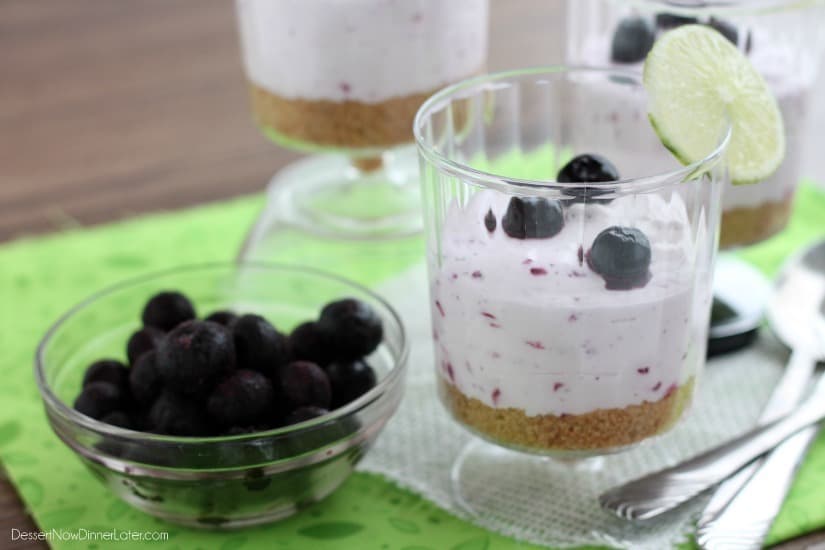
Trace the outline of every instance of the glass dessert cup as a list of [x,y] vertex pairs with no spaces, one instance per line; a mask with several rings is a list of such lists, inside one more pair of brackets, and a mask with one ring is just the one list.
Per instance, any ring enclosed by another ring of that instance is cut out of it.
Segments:
[[270,183],[269,203],[252,234],[249,246],[255,246],[280,225],[289,225],[326,238],[374,240],[396,239],[421,232],[417,161],[410,131],[415,112],[429,95],[446,85],[483,71],[486,60],[488,0],[411,0],[400,6],[378,0],[343,2],[332,0],[236,0],[243,58],[255,122],[267,138],[284,147],[317,154],[299,161],[275,176]]
[[[704,160],[682,167],[655,137],[645,114],[645,93],[635,72],[606,69],[552,67],[496,74],[466,81],[436,94],[420,109],[414,126],[421,160],[437,385],[442,403],[457,422],[484,441],[472,443],[454,465],[456,499],[475,514],[496,513],[493,495],[520,480],[526,487],[549,482],[552,476],[540,476],[561,464],[620,451],[668,431],[686,411],[704,365],[714,260],[717,246],[720,196],[727,175],[721,160],[729,139],[729,128],[717,143],[708,143]],[[613,226],[643,233],[649,242],[648,266],[643,261],[631,279],[600,267],[606,261],[603,232]],[[557,173],[573,156],[585,153],[601,154],[617,166],[621,180],[599,184],[557,183]],[[592,121],[609,114],[601,100],[607,90],[626,99],[615,115],[628,122],[621,132],[595,132]]]
[[[55,433],[108,489],[131,506],[167,521],[206,529],[226,529],[270,522],[285,518],[332,493],[352,472],[399,405],[403,390],[408,348],[402,322],[388,304],[368,290],[340,278],[304,268],[252,263],[240,265],[212,264],[175,269],[128,281],[101,291],[73,308],[48,331],[36,353],[35,375],[50,425]],[[316,315],[322,303],[348,295],[367,302],[382,317],[385,339],[369,360],[378,375],[377,386],[353,402],[322,417],[286,427],[236,436],[208,437],[178,437],[134,431],[99,422],[75,411],[71,404],[78,393],[86,366],[101,357],[122,358],[126,340],[139,324],[139,312],[146,299],[161,290],[184,289],[200,313],[229,308],[261,314],[285,329]]]
[[[816,86],[825,42],[820,23],[825,19],[825,1],[799,2],[795,0],[737,0],[691,4],[661,0],[577,0],[568,2],[568,22],[567,63],[581,65],[609,66],[640,71],[647,49],[661,33],[682,24],[699,22],[712,25],[742,50],[761,74],[775,95],[784,119],[787,146],[785,159],[774,175],[757,183],[744,185],[726,184],[723,194],[723,207],[719,248],[728,251],[765,241],[784,229],[792,211],[794,194],[806,166],[805,157],[814,152],[810,133]],[[717,353],[737,349],[753,340],[761,321],[771,284],[763,275],[731,254],[723,254],[717,268],[710,352]],[[621,130],[622,121],[607,119],[597,122],[604,131]],[[607,106],[622,101],[605,94],[603,100]]]

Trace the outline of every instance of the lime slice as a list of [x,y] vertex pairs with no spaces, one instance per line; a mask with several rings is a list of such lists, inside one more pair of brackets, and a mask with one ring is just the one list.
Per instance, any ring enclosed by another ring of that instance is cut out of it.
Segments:
[[782,117],[775,99],[761,76],[742,53],[717,31],[703,25],[687,25],[665,33],[655,44],[645,61],[643,82],[649,97],[649,116],[654,129],[666,147],[684,164],[700,161],[708,155],[719,141],[729,121],[733,127],[727,158],[730,176],[735,184],[754,183],[769,177],[779,166],[785,154],[785,138]]

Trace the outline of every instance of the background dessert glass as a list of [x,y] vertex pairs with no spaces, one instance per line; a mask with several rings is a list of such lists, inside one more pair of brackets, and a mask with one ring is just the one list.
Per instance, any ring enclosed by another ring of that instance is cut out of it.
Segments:
[[[475,441],[455,464],[454,479],[458,500],[475,513],[505,480],[500,469],[536,461],[536,454],[565,459],[590,457],[618,451],[670,429],[684,413],[703,368],[722,187],[726,176],[721,160],[730,131],[708,146],[706,159],[681,167],[655,137],[646,116],[645,92],[634,72],[560,67],[503,73],[471,79],[438,93],[421,108],[414,126],[421,159],[434,343],[439,394],[444,405],[459,423],[491,444]],[[620,288],[593,270],[591,248],[597,235],[610,226],[634,227],[646,234],[652,252],[648,275]],[[551,202],[557,234],[543,238],[513,238],[507,211],[515,198],[537,197]],[[591,186],[555,182],[557,172],[574,154],[599,153],[614,162],[623,180]],[[594,131],[596,120],[605,113],[602,99],[608,92],[623,100],[613,108],[611,116],[627,123],[610,131]],[[536,472],[517,467],[509,472]],[[528,453],[502,451],[501,446]]]
[[272,180],[269,207],[275,214],[265,213],[253,238],[261,240],[278,217],[313,233],[339,238],[376,239],[394,238],[421,231],[417,166],[412,141],[411,125],[416,110],[431,93],[448,84],[482,71],[486,60],[488,0],[408,0],[404,2],[315,0],[236,0],[244,64],[251,95],[254,120],[269,139],[288,148],[321,153],[290,166]]
[[[820,0],[801,2],[797,0],[731,0],[723,2],[677,3],[666,0],[576,0],[568,2],[567,62],[573,64],[621,67],[641,71],[645,54],[656,37],[671,28],[688,23],[710,24],[740,48],[763,76],[776,97],[784,119],[787,147],[785,160],[771,177],[752,185],[725,185],[719,247],[729,249],[754,244],[769,238],[784,228],[790,216],[795,191],[805,166],[804,157],[814,149],[808,138],[816,94],[815,89],[825,43],[821,28],[825,15],[825,3]],[[718,337],[711,347],[725,351],[725,337],[733,338],[727,344],[747,343],[756,333],[750,329],[760,324],[764,302],[770,290],[768,282],[750,266],[724,255],[718,265],[712,336]],[[606,94],[603,99],[605,111],[621,100]],[[615,124],[608,118],[595,122],[609,132]],[[736,338],[743,326],[750,338]]]

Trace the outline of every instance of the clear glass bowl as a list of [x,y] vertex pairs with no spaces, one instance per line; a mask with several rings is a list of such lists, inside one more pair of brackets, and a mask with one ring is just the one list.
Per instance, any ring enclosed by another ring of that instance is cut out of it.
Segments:
[[[499,446],[563,458],[595,456],[620,450],[667,431],[680,419],[689,404],[704,365],[722,187],[727,180],[723,159],[731,129],[707,146],[707,157],[689,166],[681,166],[656,138],[645,114],[646,96],[636,73],[619,70],[557,67],[508,72],[472,79],[436,94],[419,111],[415,126],[422,167],[437,377],[440,397],[454,418],[474,433]],[[634,279],[618,279],[606,270],[601,276],[593,265],[611,263],[609,254],[631,254],[608,242],[595,257],[596,237],[611,226],[640,230],[650,242],[650,261]],[[600,154],[615,163],[622,180],[594,185],[556,182],[557,173],[574,154]],[[557,225],[535,238],[517,238],[511,226],[529,231],[539,226],[528,216],[521,226],[504,213],[522,201],[546,199]],[[620,131],[607,132],[593,121],[615,118],[625,122]],[[621,103],[605,104],[604,97],[623,98]]]
[[[212,264],[174,269],[124,282],[99,292],[71,309],[47,332],[36,353],[35,375],[50,424],[55,433],[110,490],[133,507],[168,521],[203,528],[230,528],[269,522],[284,518],[330,494],[348,477],[397,408],[402,395],[409,347],[401,321],[388,303],[365,288],[320,271],[282,265],[249,263],[236,265]],[[157,291],[179,289],[191,298],[200,316],[221,308],[263,315],[282,330],[289,330],[306,319],[316,318],[323,304],[342,297],[353,297],[371,305],[384,322],[384,341],[368,359],[378,375],[377,386],[353,402],[322,417],[280,429],[237,436],[199,438],[166,436],[133,431],[102,423],[75,411],[71,404],[79,392],[84,371],[91,362],[102,357],[123,357],[127,338],[138,326],[143,303]]]
[[[765,240],[784,229],[792,210],[794,193],[802,176],[811,175],[802,173],[806,155],[818,155],[810,131],[818,78],[825,41],[821,28],[825,15],[825,2],[818,0],[803,2],[796,0],[728,0],[716,2],[676,2],[665,0],[570,0],[568,4],[568,31],[566,61],[573,65],[610,66],[641,71],[643,61],[630,58],[619,61],[613,60],[612,47],[616,30],[622,22],[632,17],[643,17],[658,36],[675,23],[674,15],[703,23],[714,22],[749,58],[775,94],[784,119],[787,146],[786,157],[775,174],[753,185],[727,185],[723,193],[723,207],[720,246],[725,249],[749,245]],[[603,120],[598,123],[605,132],[620,131],[623,120]],[[604,97],[607,104],[619,102],[618,98]]]

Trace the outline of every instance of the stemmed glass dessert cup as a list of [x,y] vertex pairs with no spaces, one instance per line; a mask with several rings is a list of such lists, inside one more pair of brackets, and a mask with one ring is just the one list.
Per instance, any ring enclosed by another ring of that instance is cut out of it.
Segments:
[[[285,225],[328,239],[371,240],[397,239],[421,232],[418,170],[411,128],[416,109],[437,89],[482,71],[486,63],[488,0],[408,0],[404,2],[315,0],[236,0],[244,68],[250,92],[253,118],[265,136],[277,144],[293,150],[316,153],[282,170],[271,182],[268,203],[250,237],[247,248],[266,247],[266,239]],[[256,256],[249,249],[243,255]]]
[[[708,146],[704,159],[682,167],[656,138],[646,116],[646,94],[636,73],[614,69],[549,67],[495,74],[471,79],[438,92],[420,108],[414,125],[421,163],[437,388],[441,401],[454,419],[476,436],[454,464],[453,479],[457,500],[474,514],[502,513],[494,495],[507,494],[507,486],[518,482],[535,489],[559,461],[592,467],[595,462],[578,460],[617,452],[666,432],[683,418],[704,366],[714,260],[717,248],[721,193],[727,176],[723,160],[731,129]],[[582,154],[599,155],[618,171],[618,180],[596,183],[564,183],[561,174],[570,159]],[[600,122],[606,120],[622,122],[607,130]]]
[[[825,19],[825,1],[801,2],[794,0],[730,0],[715,2],[674,2],[667,0],[577,0],[568,2],[567,63],[606,66],[641,71],[646,53],[661,34],[681,25],[695,23],[710,25],[722,33],[742,51],[761,74],[776,97],[783,116],[786,138],[786,157],[774,175],[759,182],[745,185],[727,184],[722,195],[723,207],[720,235],[720,249],[731,250],[765,241],[785,228],[791,213],[795,191],[803,173],[806,155],[817,154],[810,138],[812,113],[816,99],[815,89],[825,45],[822,23]],[[759,325],[770,288],[769,282],[751,267],[727,254],[721,257],[717,268],[713,336],[719,339],[711,344],[723,351],[728,345],[748,342],[739,332]],[[598,122],[604,131],[611,131],[622,124],[605,120]],[[622,98],[605,96],[605,103],[621,102]],[[723,341],[730,336],[730,344]]]

